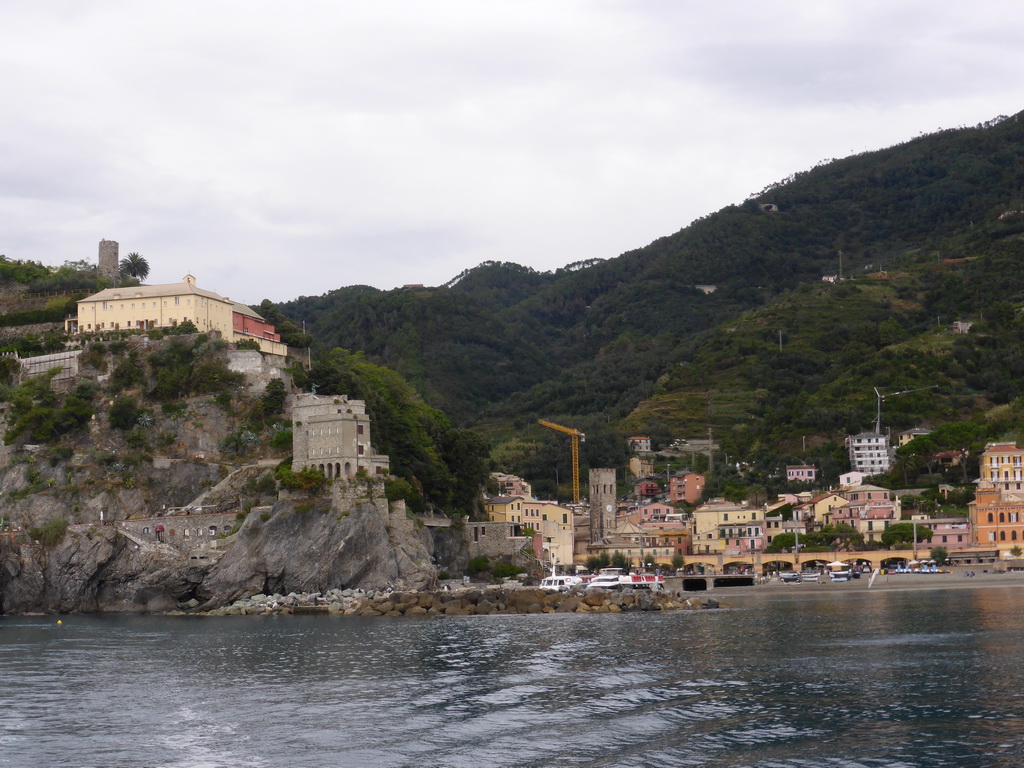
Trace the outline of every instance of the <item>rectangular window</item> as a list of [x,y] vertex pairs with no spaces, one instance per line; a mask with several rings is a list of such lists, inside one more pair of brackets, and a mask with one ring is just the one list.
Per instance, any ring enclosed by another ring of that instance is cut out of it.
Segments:
[[180,304],[180,297],[176,297],[178,296],[174,297],[174,303],[176,306]]
[[357,428],[357,434],[359,435],[363,435],[364,433],[364,425],[358,423]]

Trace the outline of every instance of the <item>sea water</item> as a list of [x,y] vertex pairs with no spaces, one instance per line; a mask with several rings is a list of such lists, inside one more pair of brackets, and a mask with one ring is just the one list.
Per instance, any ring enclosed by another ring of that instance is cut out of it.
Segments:
[[514,767],[756,766],[765,768],[910,767],[1017,768],[1024,764],[1024,603],[1020,587],[812,595],[794,590],[743,598],[733,609],[639,614],[365,618],[318,616],[222,617],[77,616],[0,618],[0,766],[131,768]]

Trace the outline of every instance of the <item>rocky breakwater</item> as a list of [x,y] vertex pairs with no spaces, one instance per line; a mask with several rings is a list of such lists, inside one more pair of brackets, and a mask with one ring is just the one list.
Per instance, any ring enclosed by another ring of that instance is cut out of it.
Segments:
[[561,613],[611,613],[680,610],[696,610],[727,607],[715,599],[677,597],[671,593],[629,589],[622,591],[591,590],[560,593],[531,588],[515,588],[497,586],[480,589],[464,589],[444,591],[365,592],[358,590],[330,590],[325,593],[274,595],[256,595],[239,600],[231,605],[206,612],[215,615],[256,615],[280,613],[314,613],[364,616],[469,615]]

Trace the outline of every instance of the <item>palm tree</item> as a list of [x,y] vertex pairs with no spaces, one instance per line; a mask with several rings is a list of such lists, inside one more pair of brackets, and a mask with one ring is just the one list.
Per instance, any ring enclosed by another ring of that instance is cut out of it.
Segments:
[[120,263],[120,270],[122,277],[132,277],[142,281],[149,275],[149,268],[148,261],[140,254],[136,252],[131,252]]

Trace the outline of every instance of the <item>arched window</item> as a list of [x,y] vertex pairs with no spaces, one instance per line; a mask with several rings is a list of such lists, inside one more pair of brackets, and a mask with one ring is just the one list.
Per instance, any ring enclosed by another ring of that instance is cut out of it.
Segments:
[[1018,537],[1018,532],[1014,529],[1011,533],[1011,540],[1012,540],[1016,541]]
[[993,513],[989,512],[988,515],[987,519],[989,523],[993,523],[994,521],[994,517]]
[[1005,520],[1005,515],[1002,511],[999,514],[999,522],[1004,524]]
[[1004,531],[1000,531],[1000,541],[1005,541],[1006,539],[1006,532]]

